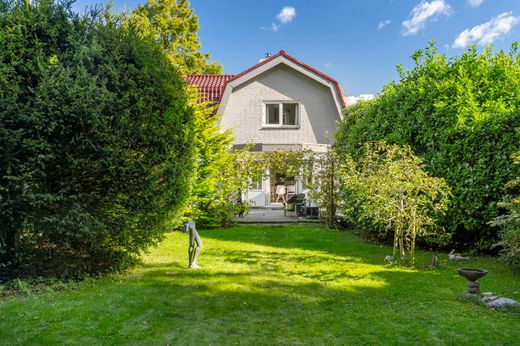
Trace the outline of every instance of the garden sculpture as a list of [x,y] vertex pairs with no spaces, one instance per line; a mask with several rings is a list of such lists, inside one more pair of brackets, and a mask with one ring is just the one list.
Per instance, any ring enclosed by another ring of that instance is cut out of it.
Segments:
[[202,248],[202,242],[198,232],[196,229],[195,223],[193,220],[189,220],[183,227],[183,232],[185,233],[189,231],[189,263],[188,268],[199,268],[196,262],[198,255]]
[[471,258],[460,255],[462,254],[455,253],[455,250],[453,250],[448,254],[448,258],[451,260],[460,261],[464,260],[468,260]]

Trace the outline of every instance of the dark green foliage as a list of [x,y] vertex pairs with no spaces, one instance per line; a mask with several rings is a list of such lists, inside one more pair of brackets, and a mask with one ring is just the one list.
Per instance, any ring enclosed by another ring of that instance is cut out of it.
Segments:
[[99,13],[80,18],[63,5],[50,0],[11,4],[2,2],[0,16],[0,222],[0,262],[12,269],[24,270],[37,269],[42,273],[49,268],[62,275],[74,275],[84,272],[97,272],[121,267],[149,246],[156,243],[168,227],[167,223],[186,200],[193,161],[192,143],[193,111],[188,105],[183,81],[154,42],[139,37],[132,25],[122,25],[121,20],[108,13]]
[[400,82],[388,84],[377,99],[351,107],[347,112],[337,137],[337,148],[341,155],[347,154],[359,155],[363,142],[381,140],[400,145],[410,145],[415,153],[422,158],[429,173],[435,176],[445,178],[453,193],[452,203],[442,224],[451,235],[456,246],[469,246],[479,249],[488,249],[495,241],[496,231],[486,223],[498,214],[497,202],[502,198],[504,184],[516,175],[517,169],[509,158],[518,148],[520,141],[520,60],[514,44],[510,54],[499,52],[493,55],[490,47],[478,54],[474,46],[458,57],[450,59],[438,53],[432,44],[426,50],[424,55],[421,50],[413,55],[416,65],[412,70],[405,72],[399,66]]

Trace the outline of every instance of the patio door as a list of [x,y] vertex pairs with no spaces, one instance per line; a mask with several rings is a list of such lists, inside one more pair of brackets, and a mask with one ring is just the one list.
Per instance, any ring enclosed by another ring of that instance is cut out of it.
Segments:
[[297,182],[295,177],[291,177],[285,176],[275,172],[270,172],[270,204],[281,204],[286,201],[297,193]]
[[251,178],[251,187],[248,191],[248,199],[252,205],[252,207],[264,207],[268,205],[267,201],[268,201],[269,197],[268,190],[269,182],[269,178],[257,177],[259,178]]

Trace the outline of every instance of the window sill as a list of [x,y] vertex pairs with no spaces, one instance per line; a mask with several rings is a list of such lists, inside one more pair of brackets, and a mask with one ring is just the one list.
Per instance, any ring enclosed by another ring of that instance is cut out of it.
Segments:
[[300,127],[300,125],[264,125],[260,128],[263,129],[299,129]]

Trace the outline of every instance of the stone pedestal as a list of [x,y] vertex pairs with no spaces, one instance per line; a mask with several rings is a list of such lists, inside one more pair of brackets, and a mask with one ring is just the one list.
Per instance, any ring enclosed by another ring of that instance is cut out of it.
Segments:
[[468,281],[467,286],[467,295],[470,296],[478,296],[480,293],[480,286],[479,282],[475,281]]

